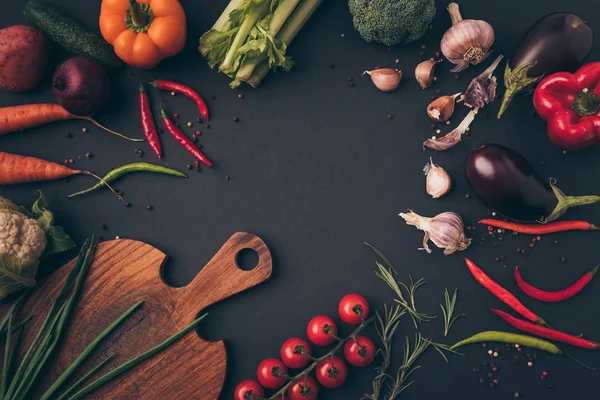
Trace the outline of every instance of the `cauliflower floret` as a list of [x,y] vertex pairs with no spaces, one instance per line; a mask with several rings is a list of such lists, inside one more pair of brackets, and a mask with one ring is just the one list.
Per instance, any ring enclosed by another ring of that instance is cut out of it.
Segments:
[[20,259],[31,261],[37,261],[46,247],[46,235],[36,220],[29,218],[25,215],[5,210],[0,210],[0,254],[11,254]]

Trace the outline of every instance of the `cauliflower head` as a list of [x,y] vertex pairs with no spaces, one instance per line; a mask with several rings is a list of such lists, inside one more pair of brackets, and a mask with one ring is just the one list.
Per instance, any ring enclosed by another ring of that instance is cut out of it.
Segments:
[[47,255],[65,251],[75,246],[74,242],[64,231],[62,227],[54,225],[54,214],[46,209],[46,202],[40,191],[39,196],[33,205],[31,211],[17,205],[8,199],[0,197],[0,299],[5,297],[26,287],[32,287],[36,285],[35,277],[40,259]]
[[35,261],[39,259],[46,247],[46,234],[36,220],[28,217],[24,214],[8,210],[0,210],[0,255],[5,254],[13,255],[19,259],[30,261]]

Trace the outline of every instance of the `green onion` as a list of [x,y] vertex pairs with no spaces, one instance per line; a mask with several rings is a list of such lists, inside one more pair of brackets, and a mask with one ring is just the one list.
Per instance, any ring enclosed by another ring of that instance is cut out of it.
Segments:
[[[66,318],[61,316],[66,315],[65,311],[70,310],[68,306],[69,300],[63,303],[63,299],[67,294],[73,281],[77,277],[80,282],[81,275],[86,273],[92,258],[94,250],[93,246],[94,236],[87,239],[81,249],[76,262],[73,268],[67,277],[49,312],[41,326],[38,330],[34,339],[30,345],[17,370],[14,377],[11,381],[3,400],[18,400],[26,397],[28,391],[51,353],[59,338],[60,331],[54,332],[56,324],[60,322],[65,322]],[[71,300],[78,295],[77,287],[71,296]],[[49,341],[54,337],[53,342]]]
[[68,399],[70,400],[76,400],[81,399],[91,392],[113,379],[161,351],[170,345],[188,332],[196,327],[208,314],[204,314],[195,320],[190,324],[181,330],[177,332],[158,345],[136,357],[124,363],[107,373],[78,392],[73,396]]
[[41,398],[40,400],[46,400],[51,397],[58,388],[68,380],[75,371],[86,359],[104,338],[105,338],[111,333],[132,313],[144,302],[142,300],[132,306],[128,309],[119,317],[114,321],[90,343],[74,361],[65,369],[61,375],[46,392]]
[[110,355],[87,373],[62,394],[57,400],[64,400],[68,398],[71,394],[87,380],[97,372],[113,358],[117,354],[115,353]]

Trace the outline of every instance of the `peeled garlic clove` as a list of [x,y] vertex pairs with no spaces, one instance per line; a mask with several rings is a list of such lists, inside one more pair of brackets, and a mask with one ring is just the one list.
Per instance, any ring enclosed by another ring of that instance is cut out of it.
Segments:
[[457,3],[450,3],[447,9],[450,15],[453,26],[448,29],[443,36],[440,45],[441,50],[445,57],[452,63],[457,66],[450,71],[455,72],[464,70],[471,64],[475,65],[480,63],[488,57],[490,48],[494,42],[495,38],[494,30],[490,24],[485,21],[468,19],[463,20]]
[[378,69],[364,72],[363,75],[366,74],[370,75],[372,81],[377,88],[385,92],[389,92],[395,90],[399,85],[401,81],[402,76],[402,72],[396,69],[388,68],[380,68]]
[[442,61],[440,60],[429,59],[431,60],[426,60],[418,64],[415,70],[415,77],[420,86],[424,89],[429,88],[432,84],[434,80],[434,73],[435,65]]
[[438,165],[434,164],[430,157],[430,162],[426,164],[423,170],[426,176],[426,190],[428,194],[432,196],[432,198],[438,198],[446,194],[450,190],[451,186],[451,177],[443,168]]
[[437,122],[446,122],[452,115],[454,111],[455,107],[455,101],[457,97],[461,95],[461,93],[458,93],[451,96],[442,96],[436,99],[429,104],[427,108],[427,113],[429,117],[433,120]]

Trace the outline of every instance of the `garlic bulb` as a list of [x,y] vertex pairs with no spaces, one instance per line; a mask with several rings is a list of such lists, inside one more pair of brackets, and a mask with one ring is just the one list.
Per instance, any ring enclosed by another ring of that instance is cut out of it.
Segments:
[[437,122],[446,122],[452,115],[454,111],[455,107],[455,101],[457,97],[461,95],[461,93],[457,93],[451,96],[442,96],[436,99],[429,104],[427,108],[427,113],[429,117],[433,120]]
[[366,71],[362,75],[367,74],[371,76],[372,81],[376,87],[382,91],[387,92],[395,90],[399,85],[401,81],[402,77],[402,72],[396,69],[388,68],[381,68],[376,70]]
[[457,3],[450,3],[447,8],[452,20],[453,26],[448,29],[443,36],[441,42],[441,50],[445,57],[452,63],[457,66],[450,71],[455,72],[464,70],[471,64],[475,65],[480,63],[488,57],[490,48],[494,42],[495,38],[494,31],[491,25],[485,21],[468,19],[463,20]]
[[434,60],[433,58],[419,63],[415,69],[415,77],[420,86],[424,89],[429,88],[432,84],[434,80],[434,73],[435,65],[442,60]]
[[428,245],[429,239],[439,248],[444,249],[444,255],[450,255],[457,251],[462,251],[469,247],[471,243],[471,239],[466,237],[464,230],[464,224],[462,218],[457,213],[451,212],[446,212],[439,214],[432,218],[424,217],[417,214],[410,210],[409,213],[400,213],[399,215],[405,220],[408,225],[412,225],[425,232],[423,240],[423,247],[418,250],[426,250],[428,253],[432,252]]
[[451,186],[451,178],[449,174],[443,168],[438,165],[434,164],[430,157],[430,162],[426,164],[423,170],[426,176],[426,192],[434,198],[438,198],[446,194],[450,190]]

